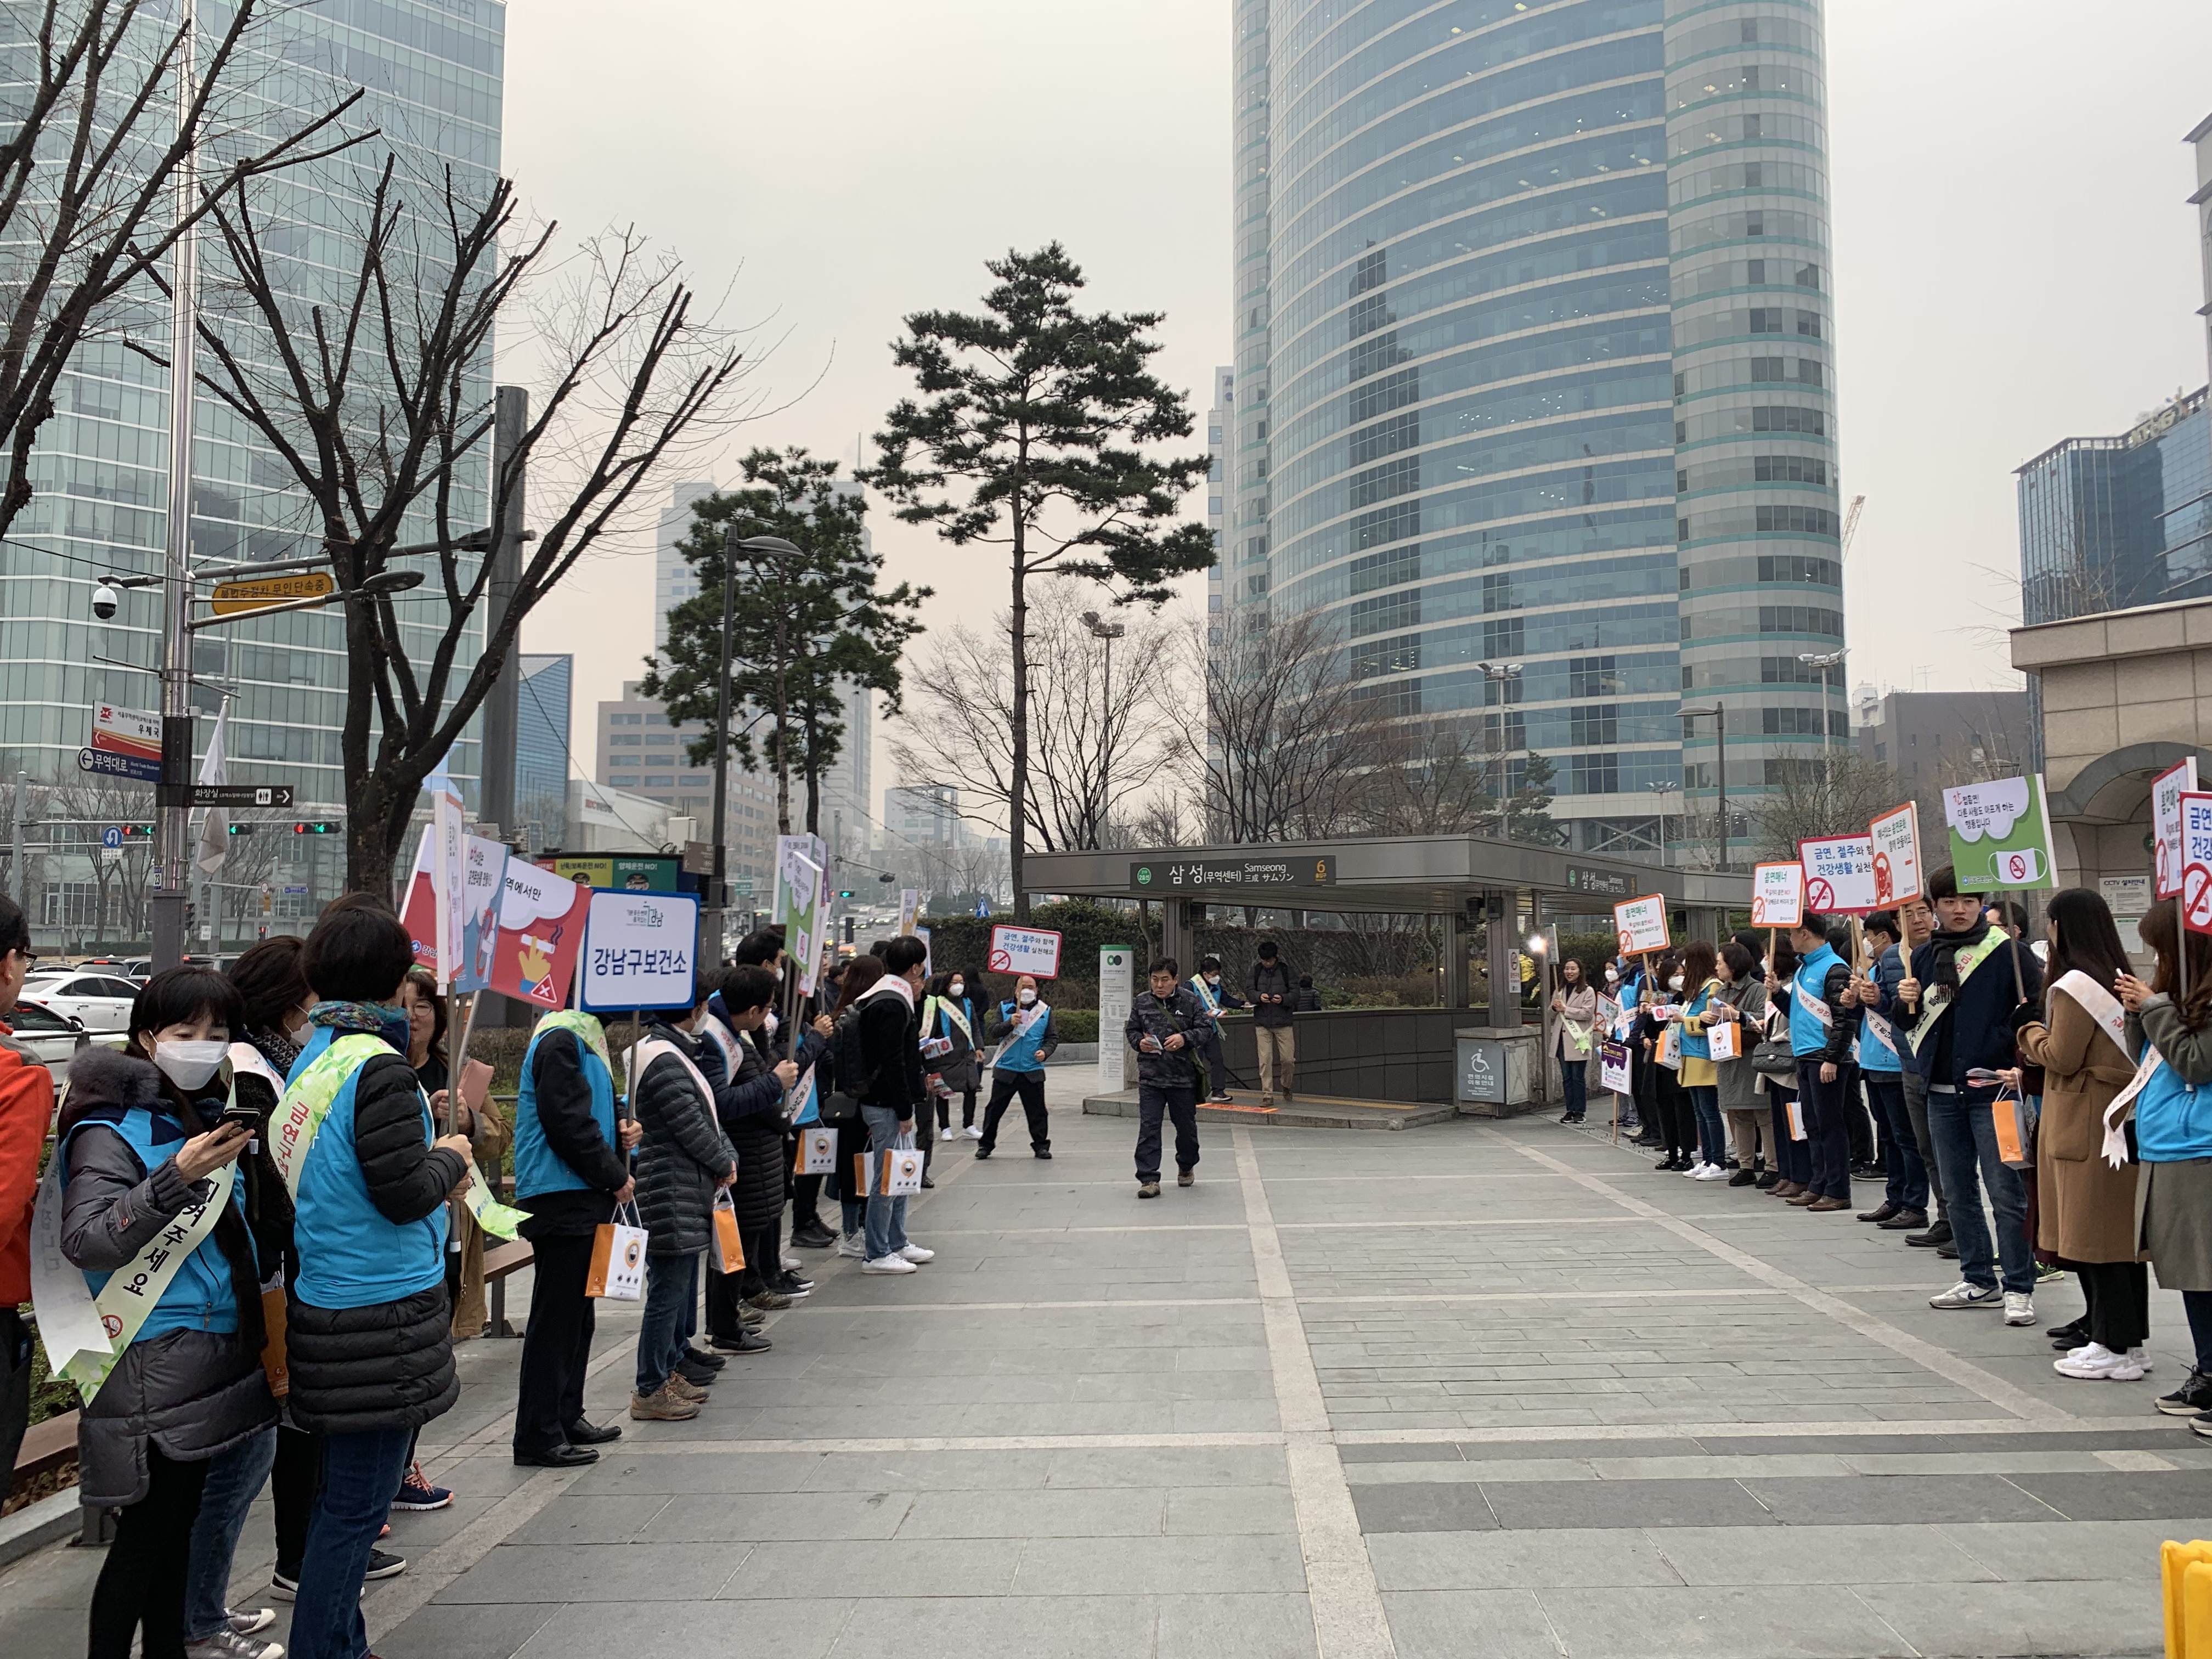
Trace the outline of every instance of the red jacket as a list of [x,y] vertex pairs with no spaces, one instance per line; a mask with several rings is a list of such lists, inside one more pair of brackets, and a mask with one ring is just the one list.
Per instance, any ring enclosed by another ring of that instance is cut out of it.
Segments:
[[[47,1068],[9,1042],[0,1042],[0,1307],[10,1308],[30,1299],[29,1237],[43,1143],[52,1118],[55,1090]],[[0,1039],[13,1036],[9,1027],[0,1023]]]

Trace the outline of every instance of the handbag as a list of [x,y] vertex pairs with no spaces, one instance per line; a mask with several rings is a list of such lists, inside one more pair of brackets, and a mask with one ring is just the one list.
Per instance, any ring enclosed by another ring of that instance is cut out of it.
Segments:
[[635,1302],[642,1299],[647,1233],[641,1224],[625,1224],[619,1219],[624,1208],[629,1210],[634,1224],[640,1223],[635,1203],[616,1206],[615,1218],[597,1227],[586,1288],[586,1297]]
[[712,1228],[710,1243],[714,1270],[726,1275],[743,1271],[746,1264],[733,1205],[727,1189],[718,1190],[711,1213]]
[[1753,1068],[1762,1076],[1779,1080],[1794,1079],[1796,1074],[1796,1060],[1791,1043],[1786,1040],[1766,1039],[1760,1042],[1752,1050],[1750,1059]]

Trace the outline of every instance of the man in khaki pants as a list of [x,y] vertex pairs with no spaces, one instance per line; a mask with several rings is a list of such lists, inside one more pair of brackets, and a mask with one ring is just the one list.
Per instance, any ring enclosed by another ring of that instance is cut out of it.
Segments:
[[1252,1008],[1263,1107],[1273,1105],[1279,1066],[1284,1100],[1291,1101],[1296,1047],[1291,1005],[1295,981],[1287,964],[1281,961],[1274,941],[1264,940],[1258,948],[1258,959],[1249,975],[1248,988]]

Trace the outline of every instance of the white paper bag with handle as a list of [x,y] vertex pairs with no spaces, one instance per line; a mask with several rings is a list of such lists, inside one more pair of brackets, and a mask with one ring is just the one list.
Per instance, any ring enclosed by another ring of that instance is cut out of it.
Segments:
[[1733,1060],[1741,1058],[1740,1028],[1732,1020],[1715,1023],[1707,1031],[1710,1057],[1713,1061]]
[[639,1218],[635,1205],[618,1207],[614,1219],[597,1228],[586,1291],[586,1297],[635,1302],[643,1298],[647,1232],[640,1225],[624,1224],[620,1218],[624,1207],[628,1209],[633,1224]]
[[885,1171],[884,1190],[888,1196],[919,1194],[924,1170],[923,1154],[916,1149],[889,1151],[884,1154]]

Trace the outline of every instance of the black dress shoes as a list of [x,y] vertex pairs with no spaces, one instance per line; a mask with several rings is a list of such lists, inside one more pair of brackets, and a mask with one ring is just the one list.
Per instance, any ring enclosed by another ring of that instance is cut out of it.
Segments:
[[580,1419],[574,1423],[566,1425],[563,1431],[570,1446],[591,1446],[614,1442],[621,1438],[623,1431],[619,1426],[611,1425],[605,1426],[594,1425],[585,1420]]
[[599,1453],[590,1447],[563,1443],[550,1449],[536,1451],[514,1450],[514,1462],[516,1466],[562,1469],[576,1468],[594,1463],[599,1460]]

